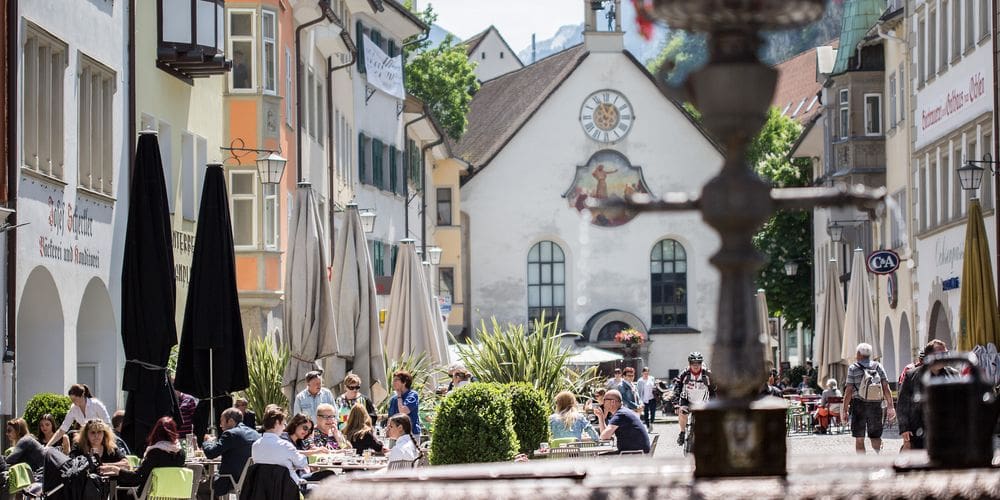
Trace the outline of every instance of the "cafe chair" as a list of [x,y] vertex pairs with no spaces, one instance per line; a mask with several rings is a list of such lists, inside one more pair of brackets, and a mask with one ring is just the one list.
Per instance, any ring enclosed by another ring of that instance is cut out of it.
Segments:
[[21,493],[31,485],[33,481],[33,474],[30,466],[26,463],[19,463],[10,467],[6,473],[7,477],[8,492],[12,495]]
[[138,487],[121,487],[117,489],[125,491],[137,500],[144,500],[153,498],[160,499],[184,499],[195,498],[197,484],[195,474],[200,479],[200,472],[188,467],[160,467],[152,470],[150,475],[140,492]]
[[388,471],[401,470],[410,469],[415,466],[416,461],[404,460],[396,460],[388,463],[387,468]]
[[141,458],[135,455],[126,455],[126,459],[128,463],[131,468],[136,469],[141,465]]
[[253,462],[253,458],[248,458],[240,474],[239,478],[235,478],[229,474],[219,474],[219,479],[225,478],[229,479],[234,485],[230,493],[224,496],[230,498],[238,498],[241,491],[249,470]]
[[292,479],[287,468],[281,465],[267,464],[252,464],[248,468],[238,497],[242,500],[254,498],[266,498],[274,500],[300,500],[300,494],[299,487]]
[[623,451],[619,454],[624,455],[644,455],[644,452],[640,450],[629,450],[627,451]]
[[649,454],[650,456],[654,455],[655,451],[660,435],[661,434],[651,434],[650,437],[651,438],[650,445],[650,449]]

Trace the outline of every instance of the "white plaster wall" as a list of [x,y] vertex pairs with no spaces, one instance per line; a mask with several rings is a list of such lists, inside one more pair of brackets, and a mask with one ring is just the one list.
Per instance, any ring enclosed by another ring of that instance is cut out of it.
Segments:
[[476,63],[475,73],[478,81],[486,81],[523,67],[516,54],[509,49],[496,32],[491,30],[481,41],[474,52],[469,56],[472,61]]
[[[62,75],[64,92],[62,110],[63,118],[64,184],[21,173],[18,189],[18,221],[30,223],[18,229],[17,315],[61,314],[63,330],[55,335],[62,343],[61,350],[42,345],[32,348],[30,336],[40,334],[31,328],[18,329],[19,340],[27,340],[17,352],[16,412],[23,410],[25,402],[37,391],[64,393],[68,385],[77,382],[77,319],[85,288],[94,277],[108,288],[111,301],[95,315],[110,319],[111,324],[120,325],[120,271],[124,239],[116,236],[124,234],[128,193],[126,125],[128,92],[126,59],[127,31],[125,3],[105,1],[67,2],[52,0],[20,1],[19,43],[23,46],[25,22],[30,21],[68,44],[66,68]],[[114,70],[116,77],[113,110],[112,151],[114,200],[78,193],[78,151],[79,67],[81,53]],[[22,301],[29,274],[37,267],[43,267],[54,277],[57,296],[43,301],[34,296]],[[119,369],[116,349],[109,349],[100,358],[101,370],[117,373]],[[120,345],[120,332],[115,328],[102,334],[114,345]],[[42,244],[59,246],[61,258],[46,256]],[[74,232],[68,229],[71,215],[89,228]],[[81,263],[78,256],[85,252],[98,258],[86,265]],[[24,57],[18,59],[19,83],[23,87]],[[43,377],[28,380],[33,370],[42,370]],[[18,100],[17,116],[24,116],[23,101]],[[22,144],[23,126],[19,126],[18,150]],[[112,407],[115,402],[113,392],[105,398]],[[18,95],[23,96],[23,88],[18,88]],[[50,309],[58,303],[59,311]]]
[[[650,291],[649,258],[653,244],[663,238],[674,238],[683,244],[688,256],[688,324],[702,334],[653,334],[650,361],[656,374],[665,374],[667,369],[683,367],[689,350],[707,351],[715,332],[719,276],[707,261],[720,245],[716,234],[702,222],[698,213],[644,214],[617,229],[590,226],[562,196],[574,179],[576,167],[585,163],[595,151],[611,147],[626,155],[633,165],[641,166],[650,189],[656,194],[672,191],[700,192],[701,186],[720,169],[721,155],[624,55],[617,53],[591,54],[565,83],[564,82],[496,158],[462,188],[462,210],[470,215],[471,290],[469,294],[473,325],[494,315],[500,320],[524,323],[527,317],[526,261],[529,248],[538,241],[551,240],[559,243],[566,255],[567,330],[579,331],[594,313],[612,308],[631,312],[650,325]],[[621,143],[610,147],[591,141],[585,135],[577,119],[582,102],[591,92],[605,88],[617,89],[629,99],[637,115],[632,129]]]

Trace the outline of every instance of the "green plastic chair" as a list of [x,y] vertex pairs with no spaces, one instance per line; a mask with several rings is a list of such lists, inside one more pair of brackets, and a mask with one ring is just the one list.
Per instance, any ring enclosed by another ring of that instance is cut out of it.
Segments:
[[126,459],[130,467],[134,469],[138,468],[141,463],[140,457],[133,455],[126,455]]
[[573,437],[567,437],[565,438],[559,438],[553,439],[550,443],[550,448],[557,448],[563,446],[561,445],[572,443],[577,440]]
[[31,485],[33,481],[33,475],[32,470],[27,463],[18,463],[11,467],[8,472],[8,492],[12,494],[17,493],[25,489]]
[[137,493],[137,488],[125,488],[136,500],[142,500],[154,498],[159,499],[189,499],[193,497],[195,471],[186,467],[159,467],[152,470],[149,478],[143,487],[141,493]]

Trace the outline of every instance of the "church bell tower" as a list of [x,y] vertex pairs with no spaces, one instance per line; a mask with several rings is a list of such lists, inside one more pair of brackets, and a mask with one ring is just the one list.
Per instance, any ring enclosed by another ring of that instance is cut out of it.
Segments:
[[583,0],[585,25],[584,30],[584,42],[589,52],[619,52],[624,50],[624,41],[621,16],[621,0]]

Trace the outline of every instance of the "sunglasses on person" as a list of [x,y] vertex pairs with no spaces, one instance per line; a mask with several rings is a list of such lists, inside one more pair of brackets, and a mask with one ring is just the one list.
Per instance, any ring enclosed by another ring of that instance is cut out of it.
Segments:
[[354,385],[350,386],[346,386],[347,390],[354,391],[356,391],[360,389],[360,386],[358,385]]
[[334,415],[329,414],[319,415],[318,413],[317,417],[322,419],[329,420],[336,418],[336,416]]

